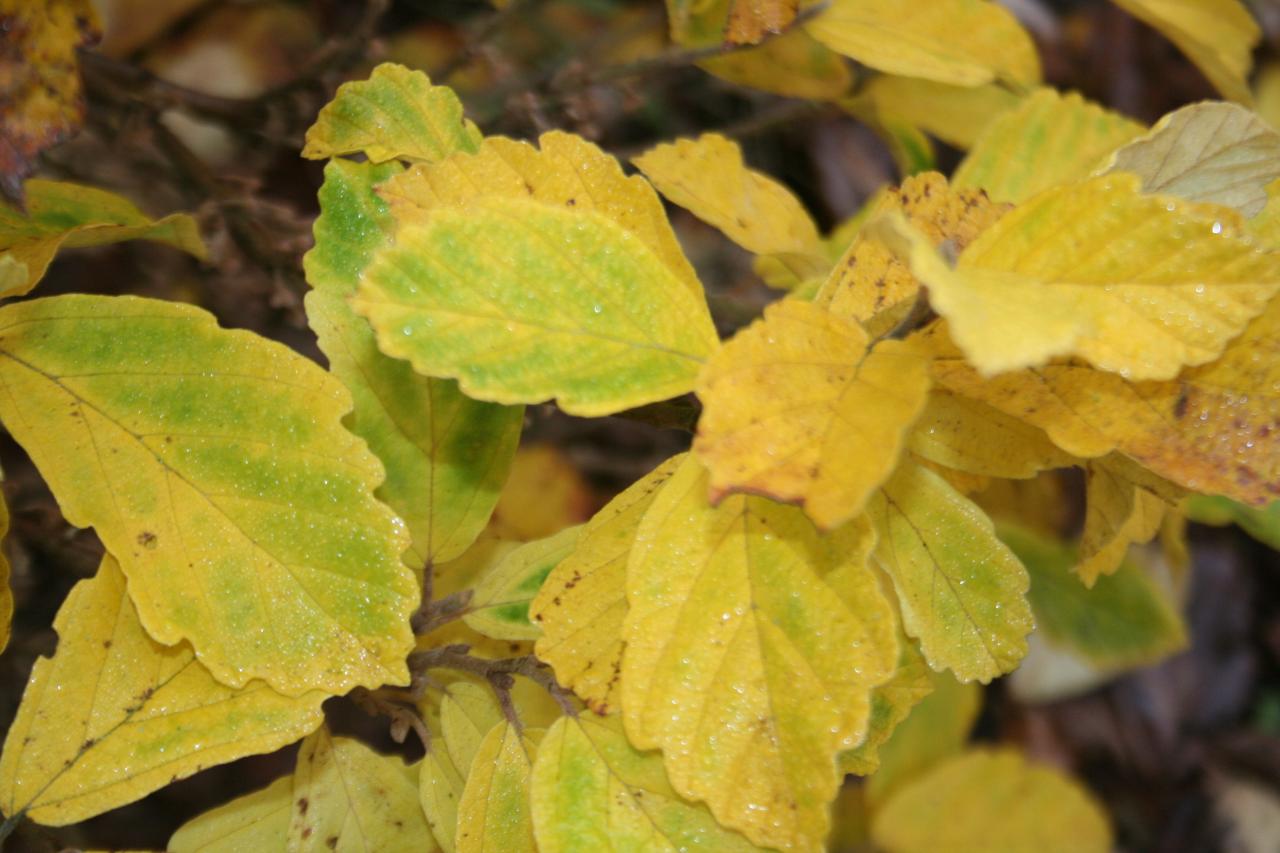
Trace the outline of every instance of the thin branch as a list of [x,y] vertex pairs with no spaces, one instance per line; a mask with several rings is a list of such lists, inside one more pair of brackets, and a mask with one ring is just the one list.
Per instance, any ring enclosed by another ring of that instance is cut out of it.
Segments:
[[[466,614],[473,594],[472,590],[466,589],[451,594],[436,601],[426,599],[423,605],[411,619],[411,625],[415,634],[421,636],[428,634],[442,626],[456,620]],[[430,580],[424,584],[424,592],[430,588]]]
[[408,665],[411,673],[425,672],[430,669],[444,668],[457,670],[490,679],[497,675],[517,675],[528,679],[546,690],[568,715],[576,716],[577,712],[573,705],[568,692],[559,685],[550,669],[531,655],[501,659],[489,659],[471,655],[466,644],[452,644],[409,654]]

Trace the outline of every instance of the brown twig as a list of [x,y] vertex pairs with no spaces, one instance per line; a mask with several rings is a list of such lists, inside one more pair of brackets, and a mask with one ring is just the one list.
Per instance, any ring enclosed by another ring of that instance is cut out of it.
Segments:
[[487,659],[470,654],[468,645],[463,644],[453,644],[415,652],[407,658],[411,673],[424,673],[431,669],[451,669],[472,674],[484,678],[492,683],[495,676],[520,676],[528,679],[546,690],[568,715],[576,716],[577,712],[567,691],[559,685],[550,669],[531,655],[500,659]]

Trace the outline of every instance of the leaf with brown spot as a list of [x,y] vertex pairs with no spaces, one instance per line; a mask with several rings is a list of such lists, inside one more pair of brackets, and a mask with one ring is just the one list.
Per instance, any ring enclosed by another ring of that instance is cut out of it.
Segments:
[[788,27],[796,16],[800,0],[731,0],[725,37],[726,42],[734,44],[757,44],[771,34],[780,33]]

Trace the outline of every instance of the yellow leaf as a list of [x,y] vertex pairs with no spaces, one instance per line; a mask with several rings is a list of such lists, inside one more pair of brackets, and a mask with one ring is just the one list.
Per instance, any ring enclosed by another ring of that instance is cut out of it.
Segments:
[[896,792],[943,760],[961,751],[978,716],[982,703],[982,689],[973,683],[962,684],[946,673],[934,673],[932,679],[933,691],[917,704],[880,749],[878,770],[867,779],[865,788],[866,802],[873,812]]
[[351,305],[373,323],[380,348],[389,355],[407,359],[423,375],[456,378],[467,395],[500,403],[542,402],[554,397],[565,412],[583,416],[599,416],[683,394],[693,388],[699,368],[719,343],[706,306],[637,238],[607,217],[594,212],[562,210],[534,202],[494,198],[472,203],[466,210],[438,209],[422,224],[407,224],[371,264]]
[[938,476],[907,459],[867,506],[879,537],[874,556],[894,582],[906,631],[920,641],[926,658],[935,670],[950,669],[962,682],[977,679],[986,682],[1013,669],[1026,652],[1025,638],[1034,625],[1026,596],[1028,576],[1014,555],[996,538],[990,518]]
[[1083,364],[1062,363],[985,379],[972,369],[945,336],[945,327],[932,329],[926,338],[936,355],[933,365],[934,379],[956,393],[971,396],[1044,429],[1056,444],[1075,457],[1093,458],[1118,450],[1156,474],[1191,491],[1223,495],[1258,505],[1280,497],[1280,429],[1280,311],[1280,300],[1274,300],[1213,363],[1184,371],[1174,380],[1162,382],[1128,382],[1117,375],[1094,370]]
[[561,450],[550,444],[531,444],[518,448],[511,470],[493,513],[490,529],[499,536],[520,541],[529,541],[550,536],[567,527],[586,521],[599,504],[591,487],[569,457]]
[[799,504],[821,529],[833,529],[860,513],[869,494],[889,476],[898,460],[907,430],[921,411],[928,391],[928,363],[901,341],[885,341],[869,349],[867,336],[858,325],[806,302],[784,300],[768,307],[764,316],[734,338],[710,360],[700,380],[698,393],[705,405],[694,446],[699,458],[709,468],[712,497],[717,502],[729,493],[744,492]]
[[199,770],[251,754],[269,752],[294,741],[321,724],[324,693],[313,691],[297,698],[284,697],[257,680],[237,689],[220,684],[197,662],[188,644],[162,646],[145,633],[125,589],[125,579],[114,559],[105,558],[96,577],[75,585],[53,623],[60,639],[55,656],[37,660],[15,720],[8,733],[0,763],[0,810],[8,817],[24,812],[36,822],[54,825],[74,823],[132,801]]
[[980,372],[989,375],[1045,364],[1052,356],[1077,355],[1100,369],[1135,379],[1171,379],[1185,367],[1213,362],[1280,289],[1280,263],[1248,236],[1238,215],[1228,208],[1139,194],[1136,176],[1116,174],[1045,192],[1006,215],[969,246],[952,269],[922,233],[914,232],[901,217],[868,225],[869,231],[889,243],[928,287],[930,306],[948,321],[950,336]]
[[0,310],[0,380],[9,390],[0,399],[0,412],[8,429],[32,456],[71,524],[94,527],[129,579],[129,590],[147,632],[164,644],[190,640],[201,662],[222,682],[238,687],[257,677],[294,696],[314,687],[339,694],[358,684],[408,683],[404,659],[413,642],[407,619],[420,600],[413,576],[400,557],[408,545],[403,525],[370,494],[382,478],[382,468],[364,444],[340,426],[351,399],[337,380],[291,350],[247,332],[220,329],[208,313],[190,306],[142,298],[68,295],[7,305]]
[[535,746],[509,722],[500,722],[487,733],[477,752],[459,804],[456,849],[459,853],[511,853],[536,850],[529,801],[529,779]]
[[635,164],[663,195],[717,229],[746,250],[759,255],[818,254],[820,240],[817,229],[802,203],[786,187],[765,175],[746,166],[737,143],[719,134],[707,133],[695,139],[683,139],[658,145],[633,160]]
[[1057,771],[1027,763],[1019,753],[1007,750],[972,750],[938,765],[929,773],[896,793],[875,815],[871,833],[877,847],[891,853],[931,853],[942,850],[1038,851],[1042,853],[1105,853],[1111,849],[1111,834],[1104,811],[1081,786]]
[[444,690],[444,695],[440,702],[440,719],[445,747],[453,766],[464,779],[470,773],[474,759],[484,738],[494,726],[503,721],[503,714],[491,689],[469,681],[462,680],[449,683]]
[[1030,85],[1040,81],[1040,66],[1033,41],[1006,9],[984,0],[933,0],[925,4],[910,4],[895,0],[833,0],[829,8],[804,26],[813,37],[834,50],[879,71],[964,86],[974,86],[1000,81],[1016,85]]
[[930,394],[924,410],[910,434],[908,444],[911,452],[932,463],[971,474],[1004,478],[1029,478],[1046,469],[1068,467],[1074,464],[1074,458],[1057,448],[1042,430],[979,401],[938,389]]
[[538,848],[543,853],[596,853],[600,851],[715,851],[719,853],[745,853],[759,849],[742,837],[719,826],[704,805],[686,802],[672,789],[657,754],[638,752],[626,739],[620,717],[585,715],[561,718],[553,725],[540,746],[531,777],[531,808]]
[[1149,542],[1159,531],[1167,506],[1159,496],[1135,483],[1127,474],[1133,463],[1125,464],[1123,457],[1110,456],[1086,464],[1086,512],[1080,547],[1080,560],[1075,569],[1084,585],[1092,588],[1100,576],[1112,574],[1119,568],[1131,545]]
[[742,832],[757,845],[806,850],[819,850],[828,826],[827,806],[838,788],[834,755],[862,740],[867,722],[870,689],[888,679],[897,656],[892,612],[870,570],[856,561],[869,547],[870,528],[859,522],[823,537],[800,511],[759,498],[732,496],[714,508],[707,503],[707,475],[691,457],[672,475],[643,518],[629,559],[621,701],[629,739],[638,749],[661,747],[672,786],[684,797],[705,801],[722,825]]
[[1078,524],[1077,509],[1078,495],[1071,494],[1063,477],[1052,471],[1045,471],[1032,478],[1024,480],[996,479],[974,497],[975,502],[999,524],[1011,522],[1049,538],[1059,539],[1071,524]]
[[1116,151],[1103,171],[1126,172],[1139,175],[1143,192],[1176,196],[1187,200],[1209,202],[1233,208],[1246,217],[1256,216],[1268,204],[1267,185],[1280,177],[1280,135],[1255,113],[1235,104],[1220,102],[1203,102],[1182,108],[1163,117],[1147,134]]
[[1251,55],[1262,34],[1245,5],[1238,0],[1114,0],[1119,6],[1166,36],[1204,73],[1206,78],[1227,98],[1247,104],[1252,102],[1247,80],[1252,63]]
[[577,544],[581,528],[572,526],[550,537],[521,545],[506,555],[486,572],[475,585],[464,620],[473,629],[496,639],[521,640],[535,640],[542,634],[539,626],[530,620],[530,605],[552,570],[572,552]]
[[725,37],[726,42],[734,44],[757,44],[769,35],[782,32],[789,26],[796,16],[800,0],[730,0]]
[[455,853],[458,809],[465,785],[464,771],[459,772],[448,752],[434,744],[423,758],[420,770],[420,803],[434,837],[444,853]]
[[363,153],[371,162],[378,163],[397,158],[413,161],[435,162],[457,151],[474,152],[479,147],[481,136],[475,125],[464,117],[461,102],[449,87],[432,85],[426,74],[392,63],[383,63],[374,69],[368,80],[348,82],[339,87],[334,99],[321,110],[316,122],[307,132],[302,157],[321,159],[344,154]]
[[539,147],[505,138],[487,138],[475,155],[457,154],[438,164],[415,166],[378,188],[399,221],[423,221],[437,208],[462,207],[486,198],[531,199],[547,206],[601,214],[635,237],[669,269],[672,275],[684,284],[700,304],[706,304],[701,284],[675,237],[662,204],[652,186],[640,176],[626,176],[617,160],[581,137],[553,130],[539,137]]
[[[832,313],[858,321],[874,339],[887,334],[909,316],[917,301],[919,283],[907,267],[879,240],[869,239],[859,231],[848,246],[815,299],[815,303],[828,308]],[[935,173],[927,173],[906,179],[898,191],[886,193],[863,214],[868,222],[891,211],[899,211],[935,245],[948,244],[960,252],[1009,210],[1007,205],[992,205],[982,191],[949,189],[945,177]]]
[[34,179],[25,183],[26,205],[22,212],[0,203],[0,258],[21,267],[4,276],[0,296],[11,297],[27,293],[40,281],[59,248],[93,246],[136,239],[144,239],[168,244],[202,259],[207,258],[207,251],[199,235],[195,221],[187,214],[173,214],[153,221],[122,196],[92,187],[68,183]]
[[574,551],[554,568],[529,608],[530,617],[542,630],[534,648],[538,657],[552,666],[560,684],[571,689],[599,714],[616,705],[623,652],[623,620],[626,613],[626,568],[637,528],[659,490],[686,457],[682,453],[661,464],[605,505],[583,528]]
[[883,116],[890,116],[918,127],[941,140],[960,149],[972,147],[985,127],[999,115],[1019,105],[1019,96],[1004,86],[994,83],[977,86],[954,85],[906,76],[880,75],[869,80],[855,97],[841,103],[856,114],[868,109]]
[[741,85],[789,97],[817,100],[836,98],[848,91],[854,79],[845,59],[815,40],[801,28],[793,27],[780,36],[775,37],[752,49],[741,50],[699,61],[699,67],[719,78]]
[[417,767],[406,766],[399,757],[382,755],[355,740],[333,736],[323,727],[303,742],[294,772],[292,793],[293,805],[287,848],[291,851],[348,851],[426,853],[439,849],[429,829],[419,803]]
[[522,407],[502,407],[467,399],[452,381],[421,377],[406,363],[382,354],[367,321],[355,315],[347,301],[374,252],[390,241],[393,224],[385,202],[375,194],[374,186],[403,170],[398,163],[374,165],[338,159],[328,163],[319,196],[321,214],[314,224],[316,246],[303,258],[307,279],[313,288],[304,301],[308,320],[333,373],[351,392],[354,404],[349,426],[383,462],[388,476],[375,494],[404,519],[414,540],[410,559],[416,569],[455,560],[471,544],[487,522],[515,453],[523,418]]
[[240,797],[191,819],[178,829],[170,839],[167,848],[172,853],[196,853],[200,851],[255,851],[280,850],[285,848],[292,815],[293,777],[285,775],[265,788]]
[[1015,108],[1006,111],[987,125],[953,175],[953,186],[959,189],[983,189],[997,202],[1021,202],[1043,190],[1085,178],[1113,151],[1141,134],[1142,125],[1085,100],[1075,92],[1063,94],[1051,89],[1040,89]]
[[[10,639],[14,606],[12,591],[10,585],[11,567],[6,555],[0,549],[0,652],[4,651]],[[9,511],[2,494],[0,496],[0,543],[8,532],[10,523]]]

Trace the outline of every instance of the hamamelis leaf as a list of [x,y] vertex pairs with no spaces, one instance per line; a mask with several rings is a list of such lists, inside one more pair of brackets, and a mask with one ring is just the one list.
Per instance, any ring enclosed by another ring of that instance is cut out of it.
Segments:
[[458,809],[465,785],[465,771],[459,771],[448,753],[433,742],[433,746],[424,757],[420,767],[419,787],[420,804],[436,842],[445,853],[455,853]]
[[536,850],[530,808],[529,779],[536,748],[512,723],[504,721],[494,726],[481,743],[467,779],[459,805],[456,850],[460,853],[507,853]]
[[948,321],[950,335],[977,369],[988,375],[1044,364],[1054,356],[1076,355],[1101,369],[1135,379],[1170,379],[1184,368],[1213,361],[1264,307],[1280,287],[1280,264],[1247,235],[1237,214],[1228,208],[1139,194],[1136,176],[1116,174],[1043,193],[1003,217],[966,249],[952,269],[923,234],[913,231],[900,217],[867,226],[909,262],[914,273],[929,287],[929,304]]
[[779,501],[799,503],[820,528],[831,530],[861,512],[868,495],[889,476],[897,462],[906,433],[924,405],[929,383],[927,362],[900,341],[884,341],[870,349],[867,336],[857,324],[808,303],[788,299],[767,307],[764,318],[741,332],[710,360],[699,381],[698,393],[704,404],[694,448],[711,473],[710,484],[714,500],[735,492],[762,494]]
[[1113,0],[1121,7],[1168,37],[1205,75],[1212,84],[1226,97],[1247,104],[1252,101],[1247,80],[1252,63],[1252,50],[1260,39],[1261,32],[1245,4],[1237,0]]
[[271,850],[285,849],[293,807],[293,777],[284,776],[263,789],[245,795],[195,817],[181,826],[170,839],[166,849],[175,853],[196,853],[200,851]]
[[1010,750],[973,750],[948,760],[899,790],[874,816],[871,835],[878,848],[893,853],[930,853],[942,849],[1034,850],[1043,853],[1103,853],[1111,849],[1111,834],[1104,811],[1078,784],[1054,770],[1029,764],[1021,755]]
[[983,189],[997,202],[1022,202],[1042,190],[1085,178],[1116,148],[1131,141],[1143,132],[1142,125],[1085,100],[1076,93],[1063,94],[1051,89],[1041,89],[987,125],[953,175],[952,184],[958,189]]
[[[14,606],[13,594],[10,585],[11,567],[7,557],[0,549],[0,652],[4,651],[10,639]],[[10,518],[7,504],[0,494],[0,542],[8,532]]]
[[187,643],[165,647],[146,635],[125,589],[125,579],[115,561],[108,556],[94,579],[82,581],[73,588],[53,623],[60,640],[55,656],[37,660],[0,759],[0,810],[8,817],[24,812],[38,822],[55,825],[73,823],[130,802],[201,769],[251,754],[269,752],[294,741],[322,723],[320,704],[327,694],[315,691],[289,699],[257,680],[237,689],[221,684],[198,662]]
[[1008,478],[1029,478],[1042,470],[1070,466],[1076,461],[1053,444],[1043,430],[974,399],[936,389],[930,393],[926,404],[908,439],[908,446],[912,453],[935,464],[974,475]]
[[834,0],[827,9],[805,25],[808,32],[826,46],[863,64],[883,72],[972,87],[996,81],[1025,85],[1036,83],[1041,75],[1034,43],[1010,13],[998,5],[980,0],[933,0],[925,5],[901,3],[897,0]]
[[1160,496],[1143,487],[1126,475],[1129,469],[1138,467],[1130,462],[1126,464],[1122,457],[1114,455],[1086,463],[1086,512],[1080,547],[1080,560],[1075,569],[1084,585],[1091,588],[1101,576],[1111,574],[1119,568],[1131,545],[1149,542],[1160,529],[1167,506]]
[[382,479],[382,468],[363,443],[340,426],[351,399],[339,383],[311,362],[255,334],[220,329],[210,314],[190,306],[134,297],[60,296],[0,308],[0,378],[10,391],[0,399],[0,417],[33,458],[72,524],[93,527],[121,564],[144,627],[161,643],[188,641],[216,678],[236,687],[258,677],[291,696],[316,688],[339,694],[355,686],[408,681],[404,657],[413,645],[407,618],[418,602],[417,585],[400,558],[408,543],[403,524],[370,494]]
[[1280,551],[1280,500],[1259,508],[1244,505],[1221,496],[1197,495],[1190,498],[1185,505],[1188,517],[1199,523],[1219,526],[1234,523],[1252,537],[1274,549]]
[[16,266],[13,273],[0,276],[0,296],[11,297],[27,293],[39,282],[59,249],[100,245],[134,239],[143,239],[167,244],[203,259],[208,255],[194,220],[186,214],[173,214],[153,221],[125,198],[103,190],[75,184],[34,179],[25,183],[25,209],[21,212],[0,203],[0,259],[7,258]]
[[1144,192],[1177,196],[1188,200],[1209,202],[1233,208],[1246,217],[1253,217],[1263,210],[1268,201],[1267,186],[1280,177],[1280,134],[1253,112],[1235,104],[1219,102],[1203,102],[1182,108],[1163,117],[1147,134],[1117,150],[1104,171],[1138,174]]
[[540,636],[541,630],[530,618],[530,605],[543,583],[558,564],[574,551],[581,531],[581,527],[571,527],[547,538],[524,544],[508,554],[481,577],[476,584],[464,620],[469,626],[483,634],[497,639],[532,640]]
[[800,27],[792,27],[780,36],[773,37],[752,49],[738,50],[700,61],[699,67],[718,78],[740,85],[790,97],[817,100],[836,98],[848,91],[855,79],[846,60],[817,41]]
[[718,825],[705,806],[684,801],[672,788],[657,754],[638,752],[627,740],[620,717],[585,715],[561,718],[553,725],[540,745],[531,778],[531,809],[538,849],[544,853],[595,853],[599,851],[709,851],[735,853],[759,850],[744,838]]
[[454,381],[420,376],[405,362],[380,352],[368,323],[353,312],[347,302],[375,251],[389,242],[394,225],[386,202],[375,193],[375,186],[402,171],[398,164],[371,165],[334,160],[325,167],[325,182],[319,193],[321,213],[314,226],[316,245],[303,259],[307,279],[314,289],[304,299],[308,319],[329,362],[329,369],[351,392],[355,406],[348,425],[382,461],[388,475],[376,493],[405,521],[413,538],[411,558],[415,567],[444,563],[460,556],[486,525],[512,462],[522,424],[523,409],[473,401],[461,393]]
[[596,417],[691,391],[701,365],[719,343],[705,306],[640,239],[600,213],[560,209],[528,200],[486,198],[461,209],[437,209],[422,223],[408,223],[370,265],[351,304],[372,322],[382,351],[408,360],[424,375],[456,378],[468,396],[504,403],[555,401],[568,413]]
[[990,518],[933,472],[905,459],[893,476],[868,504],[868,513],[879,535],[874,557],[893,580],[907,633],[919,639],[926,658],[935,670],[950,669],[962,682],[976,679],[986,682],[1013,669],[1026,652],[1026,636],[1034,625],[1025,594],[1029,584],[1026,572],[1011,551],[996,538]]
[[571,689],[597,713],[605,713],[617,703],[623,651],[623,620],[627,611],[626,592],[626,567],[638,526],[661,487],[685,459],[684,453],[667,460],[613,499],[583,527],[573,551],[553,569],[529,608],[530,618],[542,630],[534,648],[538,657],[553,666],[558,682]]
[[784,31],[796,17],[800,0],[730,0],[725,35],[725,41],[734,44],[757,44],[769,35]]
[[440,721],[444,746],[453,765],[465,780],[469,773],[475,757],[484,738],[494,726],[503,721],[503,715],[492,690],[486,686],[463,680],[449,683],[444,687],[443,696],[440,701]]
[[302,156],[317,159],[360,152],[375,164],[397,158],[433,162],[457,151],[473,152],[479,147],[481,136],[475,126],[463,116],[463,107],[451,88],[433,85],[425,74],[393,63],[384,63],[373,70],[370,79],[345,83],[338,90],[333,100],[321,110],[316,122],[307,132]]
[[672,786],[684,797],[706,801],[719,822],[761,845],[802,850],[819,850],[827,830],[827,805],[838,787],[834,753],[860,741],[866,728],[870,689],[890,677],[897,654],[892,613],[869,569],[857,560],[869,549],[870,529],[856,523],[823,537],[799,510],[760,498],[732,496],[714,508],[707,502],[707,474],[695,460],[688,457],[659,493],[641,523],[629,560],[621,702],[629,739],[639,749],[660,747]]
[[999,115],[1019,105],[1020,97],[1005,86],[994,83],[977,86],[954,85],[906,76],[879,75],[866,82],[855,97],[841,101],[841,105],[856,115],[869,112],[906,122],[962,150],[972,147],[988,124]]

